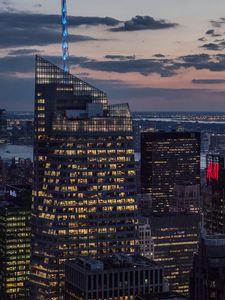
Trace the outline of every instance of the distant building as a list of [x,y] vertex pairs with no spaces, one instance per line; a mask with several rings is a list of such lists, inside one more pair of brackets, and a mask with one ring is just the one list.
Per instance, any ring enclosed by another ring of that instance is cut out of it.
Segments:
[[150,132],[146,131],[141,133],[141,193],[150,193],[152,196],[152,201],[153,205],[152,210],[156,213],[170,211],[171,201],[173,196],[175,184],[184,185],[195,185],[200,183],[200,133],[192,132],[179,132],[175,131],[169,132]]
[[3,188],[1,187],[5,186],[6,182],[6,176],[7,178],[6,173],[6,164],[1,158],[0,156],[0,187]]
[[6,111],[5,109],[0,109],[0,144],[3,143],[7,142],[8,140],[7,126]]
[[78,259],[74,261],[70,261],[66,263],[66,269],[65,300],[82,300],[119,299],[124,299],[131,300],[137,295],[145,293],[156,293],[163,292],[165,288],[164,277],[164,273],[163,269],[160,265],[140,256],[114,255],[116,256],[104,258],[97,260],[86,258]]
[[212,151],[219,151],[217,150],[222,151],[220,150],[224,151],[225,149],[225,134],[222,134],[214,133],[210,135],[210,143],[209,150]]
[[152,260],[154,259],[154,243],[151,232],[151,228],[149,224],[148,218],[143,218],[139,220],[138,231],[139,235],[139,239],[140,255],[149,259]]
[[4,196],[0,198],[0,300],[16,299],[21,300],[28,299],[29,295],[29,285],[30,263],[31,233],[31,189],[29,190],[19,187],[11,187]]
[[191,273],[190,288],[190,300],[210,300],[214,299],[219,300],[225,300],[225,235],[214,236],[203,236],[200,240],[199,248],[198,253],[194,255],[193,269]]
[[189,290],[189,275],[193,260],[193,254],[197,251],[200,220],[201,219],[199,214],[189,213],[169,213],[156,216],[157,215],[149,217],[149,222],[154,243],[154,260],[164,266],[165,270],[165,277],[168,281],[170,290],[179,293],[183,295],[187,295]]
[[225,234],[225,176],[224,159],[224,155],[218,154],[211,154],[207,155],[207,159],[206,178],[207,182],[203,189],[203,197],[204,215],[205,227],[208,234]]
[[201,201],[200,184],[192,185],[180,185],[176,184],[174,188],[174,194],[171,207],[172,207],[172,210],[179,212],[191,212],[198,213],[202,210],[201,205],[202,207]]

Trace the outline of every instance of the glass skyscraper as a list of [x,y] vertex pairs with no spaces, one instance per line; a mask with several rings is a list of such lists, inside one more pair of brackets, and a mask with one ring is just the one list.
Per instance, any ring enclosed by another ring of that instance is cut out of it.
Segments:
[[18,186],[16,187],[10,186],[10,190],[0,197],[0,300],[7,300],[12,299],[21,300],[28,299],[29,295],[29,285],[30,265],[31,231],[31,190],[25,186]]
[[80,256],[104,257],[116,253],[121,253],[131,254],[135,252],[137,240],[135,228],[137,221],[137,209],[135,195],[136,191],[134,161],[132,122],[131,115],[127,104],[115,105],[109,105],[106,94],[98,89],[67,73],[37,55],[36,60],[35,124],[34,163],[33,206],[33,237],[31,275],[31,292],[34,299],[63,299],[64,281],[64,261]]

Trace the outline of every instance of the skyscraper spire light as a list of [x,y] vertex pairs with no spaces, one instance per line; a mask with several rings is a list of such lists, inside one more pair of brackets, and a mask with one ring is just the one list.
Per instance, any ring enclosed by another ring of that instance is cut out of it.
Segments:
[[69,55],[68,38],[68,27],[67,10],[67,5],[66,0],[62,0],[62,42],[63,60],[63,68],[65,72],[69,72],[69,68],[68,63]]

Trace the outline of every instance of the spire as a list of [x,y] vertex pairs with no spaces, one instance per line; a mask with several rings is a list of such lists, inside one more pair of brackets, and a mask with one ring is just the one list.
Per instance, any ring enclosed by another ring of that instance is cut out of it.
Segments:
[[63,60],[63,68],[65,72],[69,72],[69,68],[68,64],[69,54],[68,37],[68,28],[67,11],[67,7],[66,0],[62,0],[62,42]]

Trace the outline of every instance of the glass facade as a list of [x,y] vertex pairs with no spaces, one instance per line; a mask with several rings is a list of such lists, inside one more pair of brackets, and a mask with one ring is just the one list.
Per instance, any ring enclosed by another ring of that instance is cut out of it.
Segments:
[[131,254],[135,252],[137,243],[135,227],[137,218],[137,208],[135,196],[136,191],[132,126],[132,121],[128,104],[109,106],[106,94],[55,66],[38,56],[36,62],[35,138],[34,149],[33,219],[33,231],[32,268],[31,272],[32,292],[35,299],[63,299],[64,281],[64,265],[66,260],[81,256],[103,257],[115,253],[121,252]]
[[18,299],[22,300],[27,299],[29,295],[28,290],[28,285],[30,270],[30,257],[31,235],[30,218],[31,220],[31,211],[19,205],[19,206],[10,201],[0,200],[0,299],[5,300],[14,299]]

